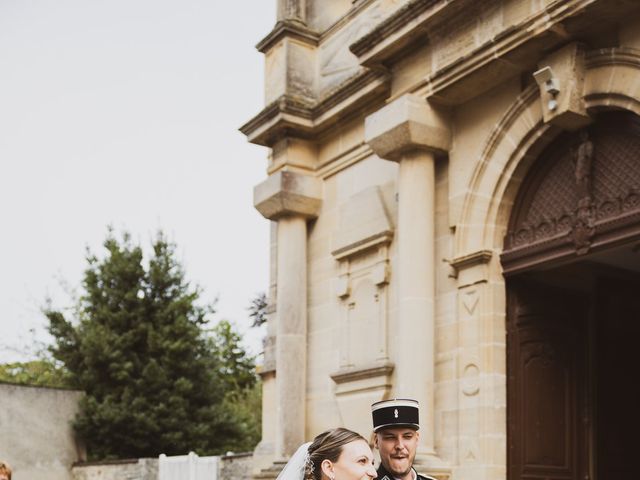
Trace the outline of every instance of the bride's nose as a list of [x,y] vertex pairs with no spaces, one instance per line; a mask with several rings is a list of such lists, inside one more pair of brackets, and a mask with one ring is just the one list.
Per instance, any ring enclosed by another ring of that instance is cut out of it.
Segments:
[[375,479],[377,477],[377,473],[373,465],[370,465],[366,473],[371,479]]

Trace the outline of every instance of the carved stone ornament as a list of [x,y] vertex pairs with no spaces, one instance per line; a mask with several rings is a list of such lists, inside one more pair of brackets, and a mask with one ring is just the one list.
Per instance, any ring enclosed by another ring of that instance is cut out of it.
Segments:
[[540,262],[586,254],[594,249],[628,238],[640,237],[640,117],[628,112],[608,112],[600,114],[595,124],[578,132],[562,134],[545,149],[527,175],[516,199],[505,241],[505,248],[501,258],[505,273],[514,273]]
[[578,255],[588,253],[591,243],[592,238],[595,233],[594,220],[594,211],[592,207],[592,174],[593,154],[594,148],[587,131],[584,130],[579,133],[580,139],[580,143],[573,153],[574,168],[577,196],[577,206],[572,231],[573,241]]

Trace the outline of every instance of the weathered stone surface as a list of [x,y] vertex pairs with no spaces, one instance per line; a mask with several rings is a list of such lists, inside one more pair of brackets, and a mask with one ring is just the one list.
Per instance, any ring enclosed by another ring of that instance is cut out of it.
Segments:
[[442,114],[415,95],[405,94],[365,119],[365,141],[379,157],[391,160],[399,161],[404,153],[416,149],[421,149],[433,151],[445,151],[449,149],[451,136],[446,120]]
[[277,0],[277,16],[278,20],[294,20],[305,24],[307,15],[306,14],[308,0]]
[[289,95],[306,102],[312,102],[316,99],[315,78],[314,79],[316,47],[308,42],[299,40],[283,34],[282,40],[277,43],[266,53],[265,66],[265,102],[269,104],[283,95]]
[[[376,396],[417,395],[426,398],[424,421],[433,435],[432,452],[421,451],[419,471],[442,478],[488,479],[506,478],[507,426],[506,290],[501,259],[509,218],[521,184],[543,151],[563,130],[576,128],[608,109],[640,112],[640,4],[626,0],[511,0],[507,1],[361,0],[324,9],[322,0],[308,0],[307,26],[319,32],[313,85],[319,98],[303,112],[295,106],[281,109],[282,125],[271,128],[269,111],[260,120],[266,132],[248,128],[250,141],[274,147],[270,172],[293,170],[310,174],[322,184],[322,206],[307,227],[307,324],[305,362],[305,392],[299,400],[305,405],[304,436],[307,441],[330,426],[343,425],[368,433],[368,402]],[[265,443],[256,451],[264,467],[278,430],[285,430],[274,418],[279,403],[271,376],[265,386],[265,411],[271,415]],[[531,73],[549,65],[560,80],[555,113],[543,111],[548,102]],[[379,75],[377,95],[362,96],[372,80],[347,83],[354,73]],[[393,236],[384,236],[386,227],[375,191],[383,191]],[[274,326],[284,314],[274,311],[269,320]],[[278,293],[283,276],[270,289]],[[434,355],[419,355],[425,345]]]
[[158,480],[158,474],[159,462],[157,458],[141,458],[143,459],[116,461],[108,461],[82,464],[74,466],[72,470],[73,480]]
[[306,217],[316,217],[320,208],[322,195],[322,184],[317,178],[289,171],[277,171],[266,180],[254,188],[254,206],[264,217],[273,220],[288,215],[300,215]]
[[13,480],[71,480],[71,467],[73,463],[84,459],[85,453],[82,445],[75,436],[71,425],[78,410],[78,403],[83,394],[79,391],[25,386],[0,383],[0,423],[2,430],[0,437],[0,456],[13,467]]
[[393,235],[394,228],[389,217],[380,188],[376,186],[366,189],[351,197],[341,208],[339,227],[335,234],[332,254],[338,258],[360,248],[369,248],[377,242],[389,243]]
[[542,82],[539,86],[544,121],[553,123],[561,128],[569,130],[575,130],[589,124],[592,120],[587,113],[584,99],[585,61],[585,47],[575,42],[561,48],[548,56],[538,64],[540,69],[548,68],[552,76],[551,80],[559,90],[556,94],[554,89],[550,92],[546,82]]
[[276,307],[277,320],[276,355],[276,385],[278,401],[277,414],[278,428],[276,432],[275,454],[280,458],[286,458],[294,453],[300,444],[304,442],[306,409],[305,408],[306,384],[306,342],[308,326],[307,300],[308,296],[307,273],[307,221],[299,215],[282,217],[278,222],[277,279],[277,292]]
[[219,467],[219,473],[218,480],[249,480],[252,476],[252,459],[250,454],[244,453],[235,454],[225,455],[220,458]]
[[281,169],[289,167],[304,169],[311,171],[316,167],[317,157],[316,147],[314,143],[294,138],[288,137],[282,139],[273,145],[268,171],[269,175]]
[[[129,460],[118,460],[77,464],[71,470],[73,480],[159,480],[159,458],[141,458]],[[250,453],[239,453],[226,455],[219,457],[217,477],[220,480],[249,480],[252,476],[252,457]]]

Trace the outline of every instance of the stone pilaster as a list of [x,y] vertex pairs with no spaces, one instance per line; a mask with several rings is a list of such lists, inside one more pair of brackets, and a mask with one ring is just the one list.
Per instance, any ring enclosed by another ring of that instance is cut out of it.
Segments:
[[395,340],[395,373],[394,396],[417,399],[420,403],[421,443],[419,447],[417,461],[423,463],[428,470],[441,464],[435,452],[434,430],[435,302],[435,154],[449,150],[450,134],[443,117],[425,101],[413,95],[404,95],[367,118],[365,124],[365,140],[379,157],[399,162],[398,187],[398,223],[396,232],[398,247],[397,270],[393,273],[397,281],[398,318],[396,330],[392,336]]
[[276,461],[290,457],[304,440],[305,426],[307,303],[307,220],[316,216],[321,204],[321,183],[317,178],[297,173],[280,170],[254,188],[254,206],[264,217],[277,221],[277,273],[275,358],[276,356],[275,403],[277,413],[274,456]]
[[294,20],[302,23],[306,23],[306,0],[278,0],[277,7],[277,18],[279,21],[286,20]]

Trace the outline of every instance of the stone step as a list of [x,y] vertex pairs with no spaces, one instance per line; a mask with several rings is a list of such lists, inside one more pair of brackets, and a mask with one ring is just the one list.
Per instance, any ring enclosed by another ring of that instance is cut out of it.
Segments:
[[282,470],[287,463],[283,461],[276,461],[270,466],[261,470],[257,473],[253,475],[253,480],[270,480],[275,479]]

